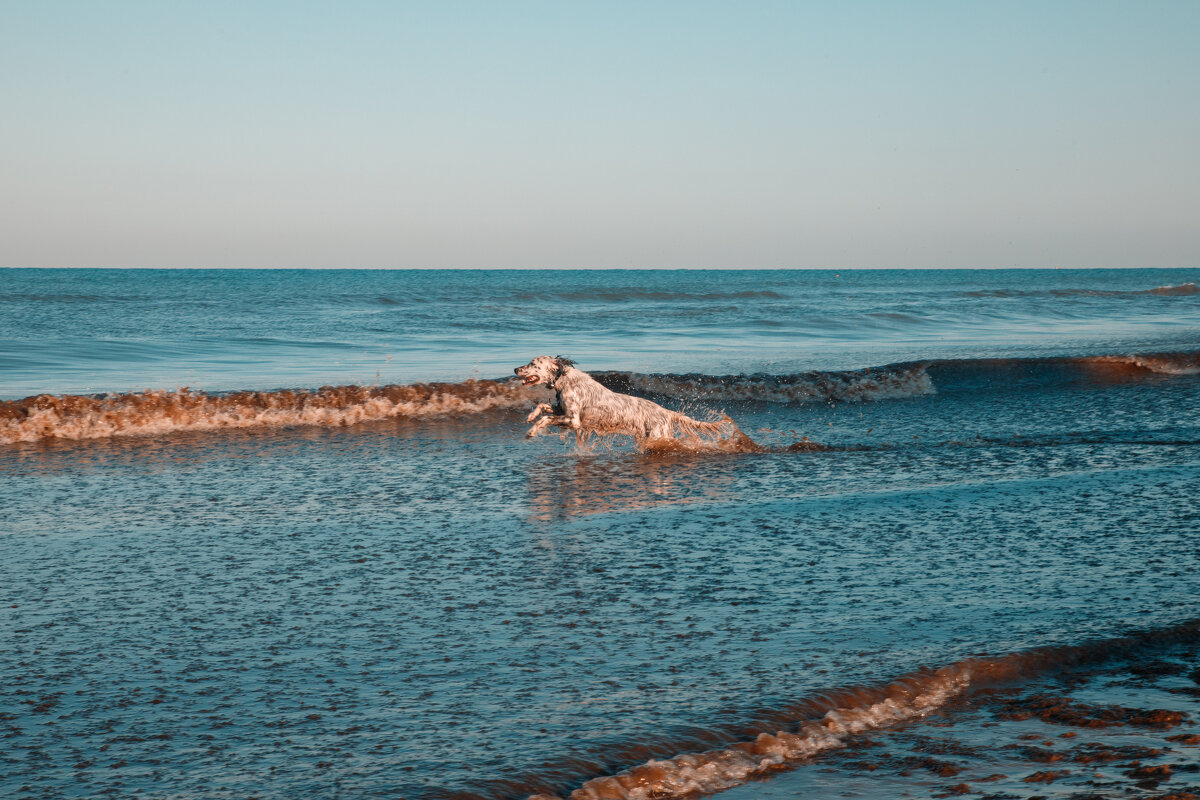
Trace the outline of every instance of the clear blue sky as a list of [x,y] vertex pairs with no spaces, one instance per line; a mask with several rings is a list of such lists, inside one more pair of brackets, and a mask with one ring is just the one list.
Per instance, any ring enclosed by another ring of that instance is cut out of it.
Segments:
[[219,2],[0,0],[0,266],[747,267],[1200,266],[1200,1],[1054,2],[613,2],[367,2]]

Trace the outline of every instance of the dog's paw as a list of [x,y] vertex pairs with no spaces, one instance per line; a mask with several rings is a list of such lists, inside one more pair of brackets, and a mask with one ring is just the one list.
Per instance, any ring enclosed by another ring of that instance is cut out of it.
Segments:
[[551,413],[552,409],[550,405],[545,403],[540,403],[527,417],[527,422],[532,423],[540,416],[547,413]]

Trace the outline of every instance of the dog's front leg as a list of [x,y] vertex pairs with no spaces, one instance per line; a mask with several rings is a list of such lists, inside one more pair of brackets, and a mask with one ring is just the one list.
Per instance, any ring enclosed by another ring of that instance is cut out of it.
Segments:
[[539,418],[526,434],[526,438],[533,438],[544,432],[546,428],[552,425],[560,427],[572,427],[569,418],[562,416],[547,415]]
[[527,417],[527,422],[532,423],[542,415],[545,414],[550,414],[554,411],[550,404],[542,402],[544,403],[539,403]]
[[550,423],[552,417],[544,416],[536,420],[536,422],[528,431],[525,438],[531,439],[543,433]]

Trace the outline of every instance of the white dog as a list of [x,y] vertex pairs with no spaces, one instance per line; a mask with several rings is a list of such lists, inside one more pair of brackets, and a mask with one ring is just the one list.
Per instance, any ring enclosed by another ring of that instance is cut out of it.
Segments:
[[672,439],[676,436],[716,438],[730,435],[739,429],[728,416],[717,422],[701,422],[645,399],[611,391],[563,357],[537,356],[530,363],[513,370],[526,386],[543,384],[556,392],[555,404],[540,403],[526,419],[535,425],[527,432],[527,438],[536,437],[551,425],[571,429],[581,442],[590,434],[623,434],[633,436],[639,444],[652,440]]

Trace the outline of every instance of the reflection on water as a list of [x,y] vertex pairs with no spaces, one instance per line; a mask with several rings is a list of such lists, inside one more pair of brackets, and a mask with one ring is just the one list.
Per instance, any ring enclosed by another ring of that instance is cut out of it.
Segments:
[[88,471],[118,466],[144,471],[180,469],[214,460],[277,457],[304,448],[331,448],[351,459],[357,451],[373,450],[393,439],[393,444],[418,452],[436,442],[461,443],[511,436],[520,426],[517,414],[495,411],[466,417],[447,416],[418,420],[403,418],[365,422],[343,427],[298,426],[279,428],[233,428],[83,440],[51,438],[6,444],[0,450],[0,468],[37,474]]
[[569,456],[530,463],[525,472],[529,491],[529,519],[546,522],[573,516],[731,500],[735,473],[723,465],[736,454],[660,453],[652,451],[643,453],[612,452],[575,457]]

